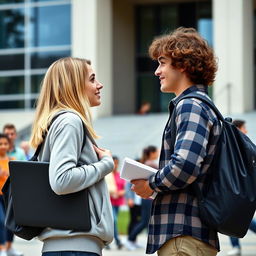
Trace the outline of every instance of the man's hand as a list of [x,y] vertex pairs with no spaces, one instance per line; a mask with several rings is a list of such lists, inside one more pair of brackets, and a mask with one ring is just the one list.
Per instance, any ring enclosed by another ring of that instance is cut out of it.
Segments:
[[149,184],[148,180],[144,180],[140,179],[141,180],[132,180],[131,182],[133,185],[131,189],[138,195],[143,198],[146,199],[150,197],[153,193],[154,192],[149,185]]

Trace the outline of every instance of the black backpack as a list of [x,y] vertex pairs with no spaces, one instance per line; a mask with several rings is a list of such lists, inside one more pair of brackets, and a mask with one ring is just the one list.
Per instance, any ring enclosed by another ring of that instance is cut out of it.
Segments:
[[[206,175],[202,191],[196,181],[190,185],[190,189],[196,196],[198,200],[200,218],[204,224],[216,231],[226,235],[241,238],[246,234],[254,214],[256,207],[256,145],[231,122],[231,118],[224,119],[212,101],[205,96],[195,93],[191,93],[180,98],[179,101],[188,98],[194,98],[199,99],[208,105],[216,114],[222,125],[221,132],[214,157]],[[171,118],[171,128],[174,134],[176,133],[175,116],[175,108]],[[172,139],[170,148],[174,149],[175,140]]]

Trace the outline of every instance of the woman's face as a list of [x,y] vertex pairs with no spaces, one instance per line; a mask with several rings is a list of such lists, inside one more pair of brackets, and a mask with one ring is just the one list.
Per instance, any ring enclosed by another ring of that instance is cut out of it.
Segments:
[[96,80],[95,74],[91,66],[87,64],[89,79],[86,85],[86,93],[88,97],[89,101],[91,107],[98,106],[101,104],[100,90],[103,88],[103,85],[99,82]]

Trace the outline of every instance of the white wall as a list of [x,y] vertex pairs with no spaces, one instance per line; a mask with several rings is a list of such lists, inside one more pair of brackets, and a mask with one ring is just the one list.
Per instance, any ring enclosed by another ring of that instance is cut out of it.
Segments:
[[25,110],[19,110],[21,111],[1,111],[0,116],[0,132],[2,132],[2,130],[3,126],[7,123],[11,123],[15,125],[17,130],[20,130],[27,127],[28,126],[33,123],[34,117],[34,111],[32,110],[23,111]]
[[72,56],[90,59],[92,62],[92,66],[96,73],[97,78],[104,86],[102,93],[102,105],[98,108],[93,108],[93,113],[94,117],[103,116],[112,114],[112,47],[112,0],[72,0]]
[[217,105],[224,114],[235,113],[242,113],[246,111],[253,110],[254,95],[253,90],[254,86],[253,85],[253,0],[213,0],[214,39],[214,46],[215,52],[219,60],[219,67],[214,88],[214,100]]

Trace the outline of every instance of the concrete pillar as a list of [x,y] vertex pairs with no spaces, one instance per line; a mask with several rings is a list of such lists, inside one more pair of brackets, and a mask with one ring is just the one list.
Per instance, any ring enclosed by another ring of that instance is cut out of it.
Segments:
[[253,0],[213,0],[214,41],[214,46],[215,52],[219,60],[219,67],[214,88],[213,98],[215,102],[223,114],[241,113],[254,109],[254,103],[253,65]]
[[92,62],[92,66],[96,73],[96,77],[104,86],[102,93],[102,103],[100,107],[94,108],[92,110],[94,117],[107,116],[112,114],[112,73],[112,0],[72,0],[72,56],[90,59]]

